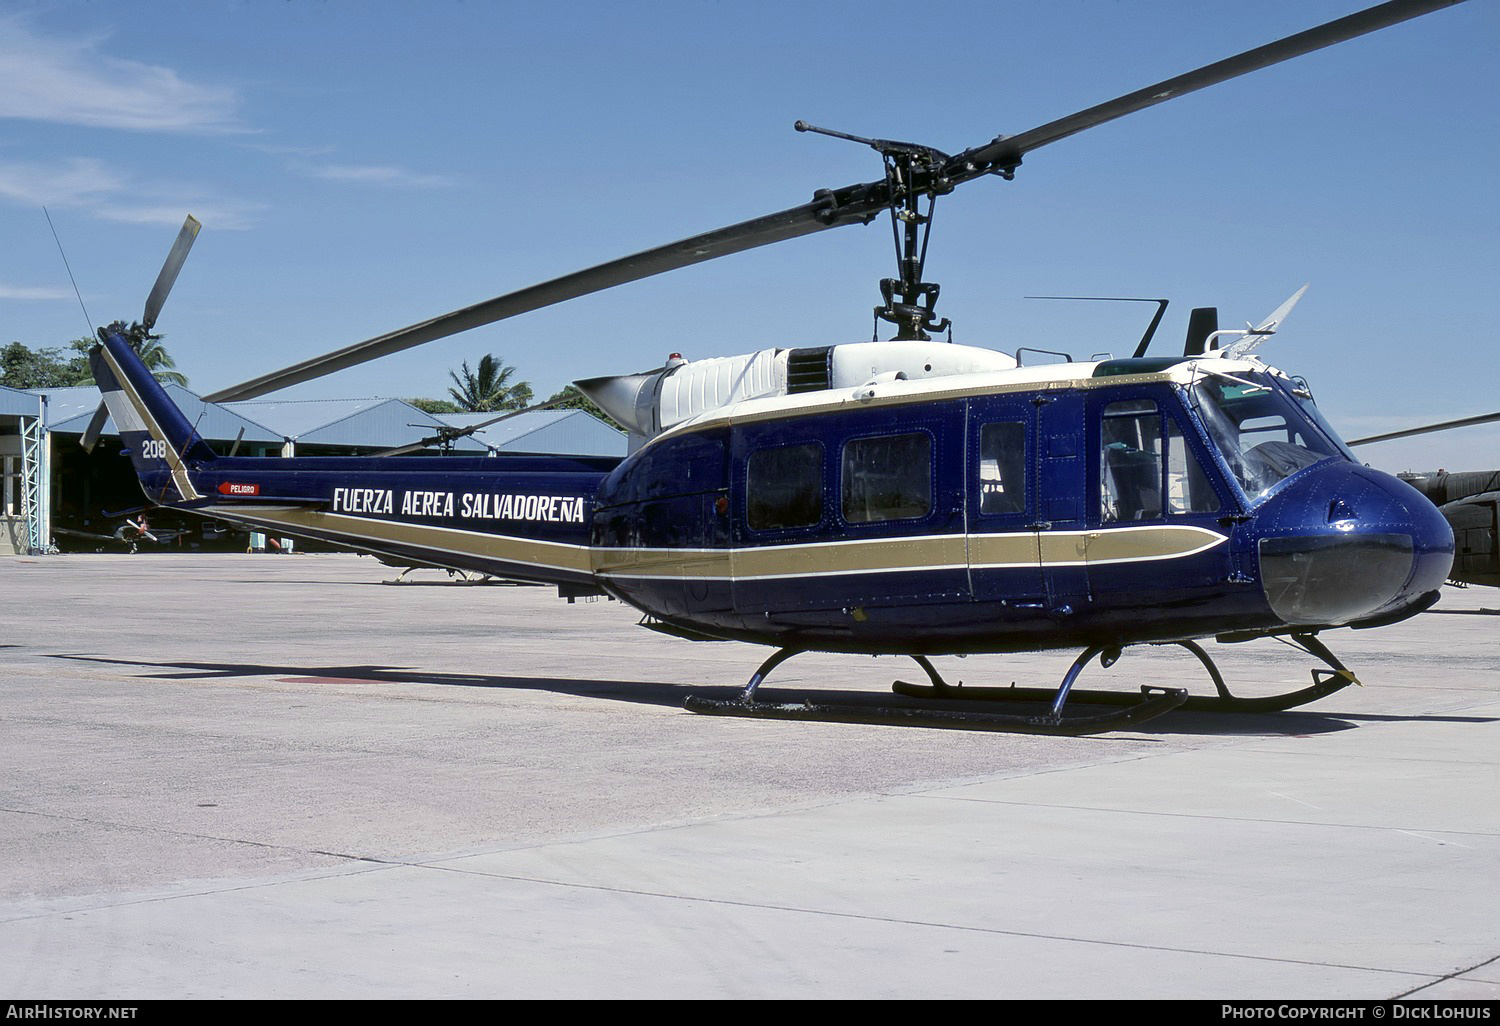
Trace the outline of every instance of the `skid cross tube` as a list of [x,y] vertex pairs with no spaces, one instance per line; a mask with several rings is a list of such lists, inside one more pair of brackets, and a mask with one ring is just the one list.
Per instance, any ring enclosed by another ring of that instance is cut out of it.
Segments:
[[[725,700],[689,696],[683,704],[686,710],[704,714],[755,718],[914,726],[1067,736],[1078,736],[1119,729],[1149,720],[1181,705],[1188,695],[1184,689],[1145,686],[1129,708],[1092,715],[1063,717],[1060,713],[1083,666],[1101,651],[1110,663],[1118,656],[1117,650],[1096,645],[1077,659],[1056,691],[1038,691],[1051,706],[1045,714],[1026,715],[957,708],[928,708],[899,705],[864,704],[848,701],[812,701],[776,702],[756,700],[756,692],[773,669],[804,650],[789,647],[780,649],[761,664],[737,699]],[[966,698],[971,690],[948,685],[926,657],[912,653],[911,657],[924,671],[932,683],[919,689],[918,697]]]
[[[1240,697],[1231,693],[1212,657],[1196,641],[1148,642],[1152,645],[1176,645],[1189,651],[1200,661],[1213,683],[1216,695],[1186,695],[1180,707],[1188,710],[1226,712],[1259,713],[1284,711],[1323,698],[1360,681],[1312,634],[1293,634],[1291,643],[1326,663],[1331,670],[1312,669],[1312,685],[1296,691],[1261,697]],[[1061,688],[1056,692],[1041,688],[956,686],[935,678],[932,687],[896,681],[892,687],[896,693],[910,697],[972,701],[1054,702],[1054,716],[1060,711],[1062,702],[1070,695],[1080,701],[1097,704],[1126,705],[1139,701],[1139,696],[1127,691],[1074,691],[1072,686],[1086,663],[1095,655],[1101,655],[1101,664],[1107,667],[1113,664],[1122,649],[1096,645],[1085,651],[1071,666]]]

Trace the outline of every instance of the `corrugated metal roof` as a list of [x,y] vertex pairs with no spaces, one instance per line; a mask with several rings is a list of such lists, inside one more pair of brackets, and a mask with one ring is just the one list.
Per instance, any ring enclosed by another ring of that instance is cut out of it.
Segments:
[[101,396],[97,386],[82,386],[26,389],[32,396],[43,395],[47,396],[47,417],[50,428],[78,416],[90,417],[100,401]]
[[0,385],[0,415],[9,415],[35,417],[39,415],[39,403],[36,395],[27,391]]
[[[179,385],[169,384],[164,386],[169,396],[204,438],[213,441],[234,441],[244,428],[243,441],[281,443],[283,435],[239,413],[215,404],[206,403],[194,393]],[[48,395],[48,427],[51,431],[68,434],[83,434],[100,400],[100,392],[94,385],[63,388],[30,390]],[[111,419],[106,422],[104,433],[114,435],[117,431]]]
[[386,448],[408,444],[436,432],[443,422],[399,399],[364,399],[310,400],[293,401],[251,400],[223,404],[228,408],[273,426],[285,436],[301,443],[325,445]]
[[[288,438],[306,444],[362,448],[396,448],[435,434],[440,426],[466,427],[495,418],[493,413],[430,415],[399,399],[254,400],[211,405],[183,386],[165,385],[166,391],[206,440],[232,442],[244,429],[243,441],[276,444]],[[452,448],[465,452],[498,451],[617,456],[626,454],[626,436],[584,410],[546,410],[520,414],[455,441]],[[0,386],[0,415],[35,415],[37,394],[46,394],[48,429],[61,433],[82,434],[101,399],[95,385],[22,390]],[[108,421],[104,433],[115,435],[113,421]]]
[[272,427],[285,437],[297,439],[341,421],[351,418],[392,400],[377,398],[361,399],[295,400],[247,400],[222,404],[227,408]]
[[[495,450],[513,452],[535,452],[580,455],[625,456],[627,448],[627,437],[585,410],[542,410],[518,415],[475,432],[474,437]],[[493,413],[474,414],[438,414],[438,418],[451,426],[466,427],[496,417]]]

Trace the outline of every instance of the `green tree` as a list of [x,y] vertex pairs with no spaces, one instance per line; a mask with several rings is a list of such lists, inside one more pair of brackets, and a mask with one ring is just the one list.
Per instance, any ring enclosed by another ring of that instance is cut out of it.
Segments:
[[71,352],[71,356],[66,360],[65,384],[80,386],[95,384],[89,362],[89,353],[96,341],[89,337],[82,337],[70,341],[65,350]]
[[557,402],[553,409],[580,409],[588,412],[617,430],[623,432],[623,428],[577,388],[570,384],[550,397],[549,402]]
[[18,342],[12,342],[0,351],[0,383],[14,388],[53,388],[92,383],[87,363],[87,339],[69,343],[73,356],[64,356],[64,350],[55,347],[33,350]]
[[[13,342],[0,351],[0,383],[14,388],[51,388],[94,384],[88,355],[96,343],[90,336],[70,340],[65,346],[32,350],[18,342]],[[159,382],[187,386],[188,379],[175,369],[175,363],[161,343],[161,336],[148,333],[140,325],[116,323],[110,328],[121,333],[137,352],[145,365]]]
[[533,393],[529,383],[510,381],[516,368],[502,364],[501,359],[491,355],[486,355],[480,359],[477,370],[471,370],[466,361],[462,364],[461,372],[449,372],[455,386],[449,389],[449,393],[464,412],[492,412],[525,408],[531,401]]
[[462,408],[450,400],[425,398],[406,398],[405,402],[420,410],[431,414],[454,413],[463,412]]

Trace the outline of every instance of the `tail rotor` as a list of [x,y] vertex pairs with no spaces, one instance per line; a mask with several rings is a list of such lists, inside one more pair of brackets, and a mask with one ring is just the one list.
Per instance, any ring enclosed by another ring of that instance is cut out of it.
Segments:
[[[201,228],[201,223],[189,214],[186,219],[147,298],[141,321],[126,327],[120,325],[117,329],[136,346],[153,337],[151,332],[192,246]],[[101,400],[79,443],[87,451],[92,453],[109,415],[106,404]]]

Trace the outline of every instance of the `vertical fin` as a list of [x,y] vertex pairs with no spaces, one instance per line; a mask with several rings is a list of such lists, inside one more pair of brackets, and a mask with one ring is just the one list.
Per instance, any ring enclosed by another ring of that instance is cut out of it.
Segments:
[[1199,356],[1204,354],[1207,340],[1218,328],[1218,311],[1215,306],[1205,308],[1195,308],[1191,311],[1184,351],[1184,356]]
[[213,461],[217,457],[141,361],[129,343],[120,333],[100,330],[101,343],[90,352],[90,363],[94,378],[148,497],[159,503],[197,500],[203,497],[192,479],[197,464]]

